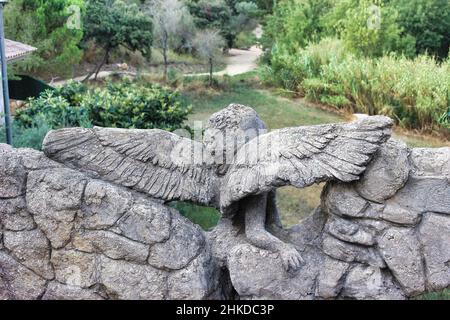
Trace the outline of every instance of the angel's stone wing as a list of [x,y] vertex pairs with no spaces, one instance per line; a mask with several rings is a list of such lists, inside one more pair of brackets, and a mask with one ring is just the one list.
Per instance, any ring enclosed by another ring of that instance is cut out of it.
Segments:
[[167,201],[174,200],[184,200],[206,205],[214,205],[216,185],[216,177],[212,168],[203,162],[203,144],[184,138],[169,132],[157,129],[147,130],[100,128],[96,127],[91,129],[81,128],[70,128],[52,131],[46,136],[43,145],[43,150],[48,157],[78,169],[94,173],[104,179]]
[[232,203],[252,194],[259,194],[282,186],[291,185],[301,188],[320,182],[335,179],[343,181],[350,181],[357,180],[380,145],[388,139],[392,122],[389,118],[378,116],[366,117],[351,123],[289,128],[278,130],[255,138],[243,146],[237,153],[234,163],[229,170],[222,185],[220,200],[220,205],[222,209],[229,207]]

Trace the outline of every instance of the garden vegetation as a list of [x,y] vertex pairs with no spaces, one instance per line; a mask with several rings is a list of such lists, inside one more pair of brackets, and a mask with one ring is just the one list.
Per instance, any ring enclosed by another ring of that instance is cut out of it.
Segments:
[[277,3],[272,14],[266,20],[263,44],[266,50],[265,63],[262,74],[265,82],[278,86],[314,101],[351,112],[388,115],[395,119],[398,124],[406,128],[437,132],[448,136],[450,125],[450,62],[448,55],[450,40],[450,3],[446,0],[416,0],[412,1],[394,0],[390,1],[348,0],[337,1],[327,0],[282,0]]

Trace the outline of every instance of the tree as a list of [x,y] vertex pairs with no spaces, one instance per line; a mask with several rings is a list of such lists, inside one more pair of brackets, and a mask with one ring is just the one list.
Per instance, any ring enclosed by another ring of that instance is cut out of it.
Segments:
[[253,1],[233,0],[202,0],[196,1],[192,0],[187,3],[190,12],[194,18],[194,22],[199,29],[218,29],[223,38],[226,40],[227,48],[232,48],[237,35],[246,28],[254,28],[256,24],[254,17],[256,17],[258,13],[258,7]]
[[448,56],[450,43],[450,0],[394,0],[389,3],[399,12],[398,24],[403,28],[402,36],[410,35],[416,39],[416,54],[426,53],[437,56],[443,60]]
[[203,30],[198,32],[194,40],[194,46],[198,55],[202,58],[208,61],[209,69],[209,85],[212,86],[213,82],[213,68],[214,64],[217,60],[221,53],[221,49],[225,46],[225,42],[221,35],[219,30]]
[[84,8],[84,0],[16,0],[10,2],[5,8],[4,16],[5,18],[5,33],[8,38],[26,43],[34,46],[38,48],[37,53],[30,56],[23,61],[14,64],[13,72],[29,72],[42,74],[46,73],[49,75],[55,73],[59,75],[68,75],[73,69],[66,67],[75,65],[80,62],[82,55],[82,51],[78,46],[83,36],[83,32],[81,28],[73,28],[67,23],[73,13],[69,10],[74,7],[79,9],[81,14]]
[[135,4],[128,4],[120,0],[88,0],[86,8],[86,14],[84,18],[85,40],[93,40],[104,50],[104,55],[102,59],[91,73],[87,76],[85,80],[90,78],[94,74],[96,79],[99,72],[104,64],[108,62],[111,52],[121,46],[126,48],[131,51],[140,51],[145,57],[150,57],[153,40],[153,25],[151,19]]
[[186,40],[186,35],[182,37],[184,30],[191,29],[190,23],[191,25],[192,17],[182,1],[178,0],[150,0],[147,6],[147,10],[152,18],[154,26],[154,31],[153,35],[156,44],[162,51],[164,63],[164,80],[167,80],[168,64],[168,51],[171,46],[176,48],[176,44],[182,40]]
[[271,50],[275,44],[282,45],[289,51],[294,52],[299,47],[305,47],[309,42],[321,40],[326,34],[326,24],[323,17],[329,12],[332,7],[332,0],[287,0],[277,3],[273,10],[273,14],[267,17],[263,29],[262,43],[264,48]]
[[393,52],[404,54],[409,57],[414,55],[415,39],[410,36],[402,37],[403,30],[398,23],[398,13],[395,8],[389,5],[385,5],[383,0],[343,0],[338,2],[330,13],[325,17],[330,29],[337,33],[339,37],[343,40],[348,50],[361,55],[372,57],[379,57],[386,53]]

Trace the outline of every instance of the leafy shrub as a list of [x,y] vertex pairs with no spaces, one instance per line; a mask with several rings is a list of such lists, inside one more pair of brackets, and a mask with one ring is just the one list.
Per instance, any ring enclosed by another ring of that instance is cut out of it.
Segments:
[[319,44],[311,44],[304,49],[298,48],[294,53],[290,52],[285,46],[275,46],[272,51],[271,66],[262,70],[262,79],[267,83],[273,84],[292,91],[303,91],[302,83],[306,79],[318,77],[320,74],[322,66],[327,64],[332,60],[341,61],[346,54],[342,41],[325,37]]
[[273,9],[273,13],[265,18],[264,32],[261,40],[264,48],[270,50],[275,44],[285,46],[288,51],[295,50],[299,47],[304,47],[311,41],[315,41],[319,40],[326,35],[326,24],[324,19],[329,11],[332,7],[333,0],[286,0],[277,2]]
[[[21,126],[17,123],[13,122],[13,141],[14,147],[21,148],[32,148],[37,150],[41,150],[42,143],[45,136],[52,128],[50,126],[42,117],[37,117],[34,122],[32,126],[25,128]],[[5,131],[4,127],[0,126],[0,143],[6,143],[6,138]]]
[[72,126],[88,126],[93,125],[107,127],[134,128],[144,129],[159,128],[172,131],[182,126],[192,108],[186,106],[178,93],[156,85],[145,85],[127,81],[116,83],[108,83],[105,88],[89,89],[82,84],[73,82],[55,91],[46,91],[38,98],[29,100],[25,108],[16,111],[15,122],[25,128],[33,127],[36,116],[40,115],[45,118],[48,124],[53,128]]
[[39,98],[31,98],[27,103],[26,107],[16,111],[15,122],[20,126],[26,128],[30,128],[36,125],[36,118],[44,118],[50,127],[55,128],[77,126],[84,126],[84,124],[89,122],[89,115],[88,110],[75,105],[71,105],[67,99],[57,93],[47,89]]
[[[39,150],[46,133],[52,129],[67,127],[90,127],[94,125],[108,127],[135,128],[145,129],[160,128],[170,131],[183,127],[183,124],[191,110],[177,92],[155,85],[145,85],[128,81],[124,81],[117,83],[110,83],[104,88],[90,89],[78,82],[71,82],[60,88],[42,93],[39,98],[29,100],[25,107],[17,110],[13,122],[14,147],[30,147]],[[0,141],[5,141],[4,130],[0,134]]]
[[134,128],[145,129],[159,128],[172,131],[183,126],[183,123],[192,109],[185,105],[178,92],[163,88],[157,85],[142,85],[134,83],[109,83],[105,89],[98,88],[90,91],[85,97],[81,103],[81,107],[89,110],[90,119],[94,125],[106,127]]

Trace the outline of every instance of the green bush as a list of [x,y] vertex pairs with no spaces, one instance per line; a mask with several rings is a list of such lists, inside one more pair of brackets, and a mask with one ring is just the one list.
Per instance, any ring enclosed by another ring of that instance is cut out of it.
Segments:
[[[126,80],[116,83],[108,83],[106,87],[90,89],[81,83],[71,82],[60,88],[46,91],[38,98],[28,100],[25,107],[17,110],[13,121],[14,137],[14,146],[19,147],[28,147],[40,149],[43,138],[49,130],[65,127],[90,127],[94,126],[148,129],[157,128],[172,131],[183,127],[189,129],[183,124],[191,110],[177,92],[157,85],[141,84]],[[5,141],[3,131],[0,135],[0,141]]]
[[17,111],[14,120],[21,126],[27,128],[32,127],[36,116],[41,115],[52,128],[76,126],[88,126],[93,125],[105,127],[135,128],[144,129],[159,128],[172,131],[181,127],[192,109],[184,103],[178,92],[155,85],[144,85],[124,80],[118,83],[108,83],[105,88],[89,89],[82,84],[73,82],[55,91],[46,91],[38,99],[30,99],[27,103],[26,107]]
[[336,61],[342,61],[346,54],[342,41],[325,37],[319,44],[311,44],[305,49],[299,48],[293,53],[283,45],[275,46],[272,51],[271,66],[262,69],[262,79],[267,83],[283,87],[287,90],[303,92],[303,88],[302,84],[305,79],[315,78],[319,76],[321,71],[322,66],[328,64],[331,60]]
[[182,127],[184,122],[191,110],[190,106],[186,106],[178,92],[163,88],[158,85],[142,85],[134,83],[125,83],[109,83],[105,89],[99,88],[89,91],[84,98],[80,106],[89,111],[89,117],[94,125],[105,127],[136,128],[143,129],[161,128],[162,129],[172,131]]
[[413,36],[416,40],[416,52],[419,54],[427,54],[435,55],[442,59],[446,58],[449,52],[450,40],[450,0],[393,0],[389,3],[396,8],[399,15],[397,22],[403,29],[403,34]]
[[44,118],[46,122],[50,127],[55,128],[65,127],[82,126],[89,122],[89,111],[86,109],[75,105],[71,105],[67,99],[55,92],[47,90],[38,98],[33,98],[28,101],[26,107],[18,110],[17,109],[14,122],[19,126],[25,128],[30,128],[36,125],[36,118]]
[[[32,148],[37,150],[41,150],[42,143],[45,136],[52,128],[42,117],[37,117],[32,126],[26,128],[21,126],[16,123],[13,123],[13,141],[14,147],[19,148]],[[6,143],[5,127],[0,126],[0,143]]]
[[284,1],[277,1],[272,14],[267,16],[264,21],[264,32],[261,40],[264,48],[270,50],[275,44],[283,46],[289,51],[295,50],[299,47],[304,47],[311,41],[317,41],[326,35],[325,27],[327,22],[323,19],[332,7],[333,0],[286,0]]

